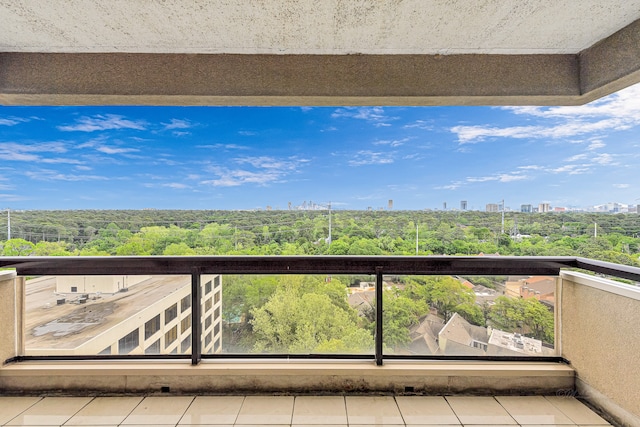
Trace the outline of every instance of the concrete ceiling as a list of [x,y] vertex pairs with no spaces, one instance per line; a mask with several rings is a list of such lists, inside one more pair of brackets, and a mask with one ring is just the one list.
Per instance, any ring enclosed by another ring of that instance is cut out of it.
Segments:
[[329,105],[555,104],[581,104],[640,80],[640,0],[162,0],[0,0],[0,104],[84,104]]

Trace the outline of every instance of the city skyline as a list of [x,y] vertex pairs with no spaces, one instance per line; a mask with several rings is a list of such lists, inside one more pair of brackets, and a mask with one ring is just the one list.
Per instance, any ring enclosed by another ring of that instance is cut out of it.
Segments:
[[308,201],[331,205],[336,209],[361,209],[386,207],[391,199],[396,210],[458,208],[465,200],[469,210],[483,210],[487,204],[505,202],[513,211],[525,204],[581,208],[613,202],[640,204],[636,174],[640,150],[640,84],[584,106],[566,107],[96,107],[0,107],[0,204],[15,209],[264,209],[268,206],[282,209]]

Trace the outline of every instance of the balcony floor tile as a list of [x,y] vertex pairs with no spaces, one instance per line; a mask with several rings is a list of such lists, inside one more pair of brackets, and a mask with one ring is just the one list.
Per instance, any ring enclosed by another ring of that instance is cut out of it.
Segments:
[[574,397],[482,397],[460,396],[446,397],[428,396],[196,396],[106,397],[0,397],[0,426],[134,427],[138,426],[175,427],[317,427],[321,426],[336,427],[384,426],[407,427],[516,427],[578,427],[583,426],[598,427],[611,425]]

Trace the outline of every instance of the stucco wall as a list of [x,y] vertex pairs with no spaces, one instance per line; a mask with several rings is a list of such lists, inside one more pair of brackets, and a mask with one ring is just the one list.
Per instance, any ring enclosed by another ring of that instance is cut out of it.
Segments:
[[578,391],[586,398],[612,415],[626,425],[640,425],[640,394],[638,390],[640,383],[640,369],[636,368],[640,350],[640,288],[636,290],[606,279],[572,272],[562,274],[562,303],[561,322],[562,356],[569,360],[576,371]]
[[24,288],[24,283],[23,278],[16,277],[15,271],[0,271],[0,360],[0,365],[8,359],[16,356],[21,353],[23,338]]

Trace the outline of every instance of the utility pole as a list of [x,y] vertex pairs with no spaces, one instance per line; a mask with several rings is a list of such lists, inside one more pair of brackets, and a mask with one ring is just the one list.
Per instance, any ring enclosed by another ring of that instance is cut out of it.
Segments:
[[328,203],[329,215],[329,227],[328,240],[328,244],[330,247],[332,240],[332,223],[331,206],[331,202]]
[[416,245],[415,243],[416,256],[418,255],[418,251],[419,233],[419,225],[420,224],[416,223]]
[[594,222],[594,238],[597,238],[597,224],[598,223]]
[[505,216],[504,218],[505,211],[504,202],[504,198],[501,202],[502,219],[501,222],[501,234],[504,234],[504,222]]
[[11,233],[10,216],[10,208],[7,208],[8,221],[7,222],[7,240],[10,240],[11,238]]

